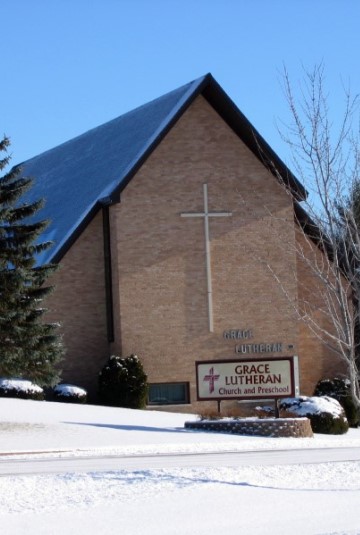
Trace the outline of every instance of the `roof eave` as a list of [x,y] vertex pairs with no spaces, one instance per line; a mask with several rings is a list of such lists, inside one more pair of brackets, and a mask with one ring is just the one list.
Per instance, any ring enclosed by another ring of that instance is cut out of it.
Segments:
[[201,93],[209,103],[236,134],[246,145],[258,159],[278,180],[286,186],[297,201],[304,201],[307,197],[307,192],[305,188],[240,110],[216,81],[209,72],[201,80],[194,89],[192,89],[174,114],[152,142],[137,160],[114,192],[115,195],[121,193],[146,160],[176,123],[183,114]]
[[[300,201],[305,200],[307,196],[307,191],[247,119],[212,76],[209,72],[200,79],[194,81],[193,85],[182,99],[175,111],[170,114],[168,119],[158,131],[151,141],[131,165],[121,181],[106,197],[106,204],[114,204],[119,202],[121,193],[160,143],[198,96],[201,94],[260,161],[281,182],[289,189],[295,200]],[[98,200],[72,234],[55,253],[50,261],[59,262],[80,235],[84,229],[97,213],[104,203],[104,199]]]
[[139,170],[148,158],[169,132],[177,122],[179,119],[195,100],[202,92],[204,88],[208,85],[210,78],[213,79],[211,75],[207,74],[188,92],[187,96],[184,97],[182,103],[178,107],[175,113],[172,113],[171,116],[163,128],[159,129],[158,133],[135,162],[124,177],[120,184],[116,188],[111,195],[119,196],[134,176]]
[[307,191],[295,176],[240,110],[211,75],[209,74],[206,79],[202,93],[204,97],[213,107],[232,129],[236,133],[259,160],[274,176],[288,188],[297,201],[304,201],[307,197]]
[[321,229],[317,223],[313,220],[307,212],[298,202],[294,201],[294,217],[295,221],[301,228],[303,232],[321,251],[327,255],[330,260],[332,259],[333,255],[333,247],[330,241],[326,235]]

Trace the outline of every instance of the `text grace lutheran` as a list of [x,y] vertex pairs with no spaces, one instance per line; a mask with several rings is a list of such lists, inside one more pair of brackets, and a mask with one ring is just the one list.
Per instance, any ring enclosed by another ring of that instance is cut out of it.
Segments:
[[[40,216],[52,221],[42,238],[52,240],[55,245],[40,258],[41,262],[60,262],[60,268],[53,278],[56,290],[47,300],[47,321],[60,322],[66,353],[61,366],[63,380],[86,388],[95,401],[98,375],[108,356],[138,354],[150,382],[148,405],[170,410],[197,411],[203,402],[197,400],[196,363],[252,359],[272,359],[297,355],[299,371],[299,387],[302,394],[311,395],[318,380],[333,375],[342,365],[294,314],[293,305],[305,287],[312,288],[316,302],[316,284],[296,254],[296,244],[304,238],[299,229],[305,216],[300,204],[306,197],[306,190],[235,105],[211,75],[207,74],[165,95],[21,164],[23,174],[35,178],[30,194],[32,199],[44,198],[46,202]],[[215,382],[214,366],[208,367],[207,381]]]

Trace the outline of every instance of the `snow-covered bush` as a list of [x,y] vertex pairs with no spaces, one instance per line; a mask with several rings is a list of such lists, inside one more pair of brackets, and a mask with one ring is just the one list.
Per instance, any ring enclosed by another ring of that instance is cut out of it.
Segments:
[[350,381],[345,378],[334,378],[332,379],[326,379],[320,380],[316,386],[314,393],[314,396],[327,396],[336,399],[341,405],[344,408],[349,425],[355,428],[359,426],[360,422],[360,411],[353,399],[351,394]]
[[23,379],[19,378],[0,378],[0,397],[15,398],[25,399],[40,400],[44,400],[44,391],[42,388],[28,380]]
[[279,403],[279,407],[280,417],[309,417],[312,428],[314,433],[335,434],[343,434],[347,432],[349,427],[344,410],[338,401],[332,398],[326,396],[322,397],[308,397],[303,396],[295,398],[284,398]]
[[106,405],[116,406],[130,408],[144,408],[146,404],[147,392],[147,376],[140,361],[136,355],[132,355],[128,357],[121,357],[113,355],[109,359],[99,374],[99,398],[102,403]]
[[87,393],[84,389],[74,385],[68,384],[57,384],[53,389],[51,395],[52,400],[57,402],[76,403],[86,403],[87,399]]

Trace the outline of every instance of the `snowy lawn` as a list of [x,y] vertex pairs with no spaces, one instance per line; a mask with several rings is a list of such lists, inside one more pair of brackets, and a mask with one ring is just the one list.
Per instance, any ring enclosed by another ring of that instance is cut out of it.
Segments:
[[[267,466],[155,469],[136,471],[120,471],[34,476],[9,476],[0,478],[0,523],[3,533],[37,535],[59,534],[73,529],[81,535],[124,533],[128,535],[218,534],[230,530],[234,533],[304,535],[360,535],[360,515],[357,510],[360,499],[360,462],[338,462],[334,463]],[[261,438],[189,431],[183,429],[184,422],[196,416],[152,411],[136,411],[104,407],[6,399],[0,398],[0,463],[16,452],[20,458],[44,457],[101,453],[145,453],[229,451],[331,447],[360,447],[360,430],[350,430],[348,434],[340,436],[315,435],[314,439]]]

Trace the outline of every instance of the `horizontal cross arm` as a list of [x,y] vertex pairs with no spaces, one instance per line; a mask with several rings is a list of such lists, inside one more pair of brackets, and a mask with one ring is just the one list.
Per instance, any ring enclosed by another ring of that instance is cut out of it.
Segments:
[[180,216],[183,217],[203,217],[207,214],[203,213],[181,213]]
[[211,217],[228,217],[232,216],[232,212],[209,212],[207,215]]

